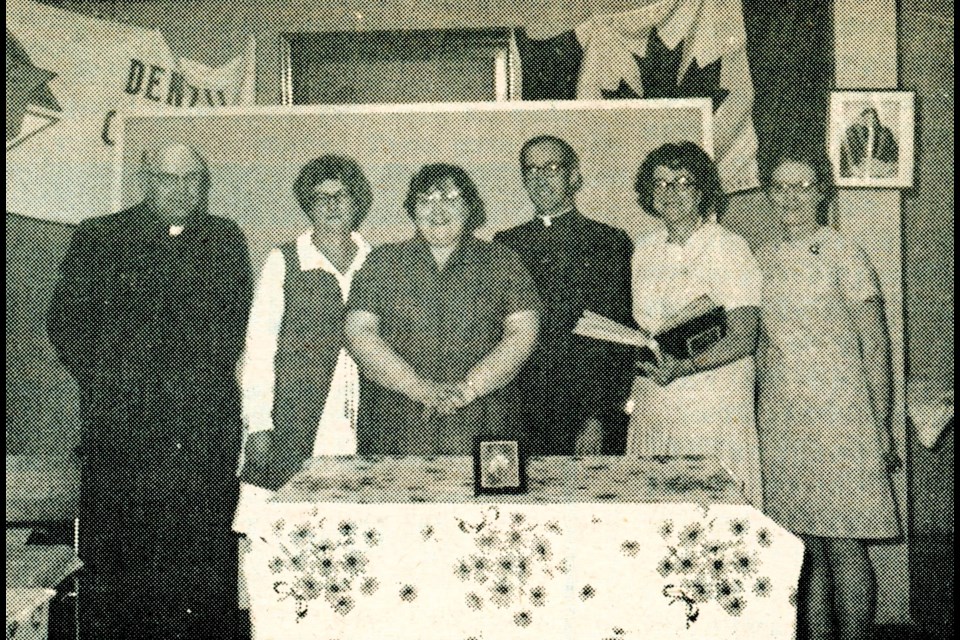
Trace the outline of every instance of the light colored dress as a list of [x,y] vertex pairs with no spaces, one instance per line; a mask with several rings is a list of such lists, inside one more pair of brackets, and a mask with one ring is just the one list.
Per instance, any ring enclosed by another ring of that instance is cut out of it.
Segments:
[[796,533],[830,537],[877,538],[898,536],[899,528],[891,485],[883,461],[858,334],[850,307],[880,295],[875,274],[862,248],[842,238],[834,229],[823,227],[810,237],[798,242],[779,242],[762,247],[757,256],[764,275],[762,315],[764,336],[758,358],[759,375],[758,424],[764,479],[764,508],[771,517]]
[[[760,466],[754,412],[754,359],[749,356],[715,369],[679,378],[663,387],[642,375],[635,380],[631,395],[632,410],[628,429],[626,453],[630,455],[676,455],[693,454],[715,456],[739,484],[746,498],[757,507],[762,501]],[[658,322],[674,314],[696,298],[706,295],[727,310],[760,304],[761,275],[754,257],[745,241],[739,236],[710,221],[694,232],[684,245],[668,243],[665,229],[638,241],[633,260],[633,296],[634,316],[642,325],[647,317]]]

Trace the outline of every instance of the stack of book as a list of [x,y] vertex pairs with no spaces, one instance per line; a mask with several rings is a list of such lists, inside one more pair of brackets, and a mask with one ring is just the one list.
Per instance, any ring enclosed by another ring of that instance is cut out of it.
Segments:
[[575,334],[595,339],[638,347],[638,361],[648,361],[659,365],[665,353],[676,359],[682,359],[692,357],[706,350],[726,335],[727,326],[724,308],[715,304],[708,296],[701,296],[683,307],[680,311],[660,321],[648,318],[638,320],[639,329],[628,327],[593,312],[585,311],[573,330]]

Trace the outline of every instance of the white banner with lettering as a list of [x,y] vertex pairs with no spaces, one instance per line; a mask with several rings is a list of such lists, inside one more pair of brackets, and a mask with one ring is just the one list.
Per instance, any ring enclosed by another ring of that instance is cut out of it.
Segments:
[[151,112],[159,109],[248,105],[254,104],[255,39],[251,37],[243,53],[221,67],[213,68],[173,55],[161,32],[93,18],[25,0],[12,0],[6,4],[6,211],[47,220],[71,223],[109,212],[117,112],[122,111]]

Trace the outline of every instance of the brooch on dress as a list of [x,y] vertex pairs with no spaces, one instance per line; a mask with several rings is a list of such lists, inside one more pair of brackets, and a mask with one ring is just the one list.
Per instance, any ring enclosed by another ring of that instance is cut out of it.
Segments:
[[815,255],[819,255],[820,253],[821,248],[819,243],[813,243],[809,248],[810,252]]

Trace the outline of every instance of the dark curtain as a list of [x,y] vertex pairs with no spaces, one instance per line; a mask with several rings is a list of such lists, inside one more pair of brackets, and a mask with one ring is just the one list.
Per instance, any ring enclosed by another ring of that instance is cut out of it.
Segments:
[[530,39],[522,27],[515,30],[516,45],[521,59],[522,75],[521,97],[525,100],[571,100],[576,98],[576,87],[583,55],[583,50],[573,31],[566,31],[554,37],[541,40]]
[[772,161],[771,154],[778,149],[787,148],[825,146],[830,92],[834,84],[835,73],[833,23],[833,1],[811,2],[800,0],[743,0],[743,10],[747,40],[747,51],[755,89],[754,124],[758,139],[758,160],[761,176],[765,175],[764,168]]

